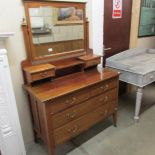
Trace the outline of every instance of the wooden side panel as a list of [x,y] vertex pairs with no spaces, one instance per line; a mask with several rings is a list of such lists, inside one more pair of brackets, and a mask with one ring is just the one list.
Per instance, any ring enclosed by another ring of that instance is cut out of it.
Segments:
[[34,130],[37,131],[37,132],[40,136],[40,131],[41,131],[40,127],[39,116],[38,111],[38,107],[37,102],[33,96],[30,96],[31,106],[30,104],[32,113],[33,121]]

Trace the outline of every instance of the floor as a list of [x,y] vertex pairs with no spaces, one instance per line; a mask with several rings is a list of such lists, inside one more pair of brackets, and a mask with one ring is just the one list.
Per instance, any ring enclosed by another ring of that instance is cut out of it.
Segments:
[[[155,96],[155,84],[146,87],[144,91],[143,104],[142,102],[141,118],[139,122],[135,123],[133,119],[134,113],[135,100],[136,96],[134,91],[130,94],[121,96],[119,100],[118,123],[118,128],[113,127],[110,119],[102,122],[83,134],[77,137],[71,141],[66,143],[63,145],[58,147],[56,151],[56,155],[151,155],[155,154]],[[40,144],[35,144],[28,150],[27,155],[47,155],[46,149]]]

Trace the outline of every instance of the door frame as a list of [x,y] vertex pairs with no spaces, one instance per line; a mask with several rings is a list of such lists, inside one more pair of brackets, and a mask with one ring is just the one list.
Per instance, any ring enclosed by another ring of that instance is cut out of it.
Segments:
[[133,0],[132,8],[131,23],[130,38],[130,42],[129,47],[132,48],[136,48],[138,43],[138,36],[139,26],[140,12],[141,4],[141,0]]

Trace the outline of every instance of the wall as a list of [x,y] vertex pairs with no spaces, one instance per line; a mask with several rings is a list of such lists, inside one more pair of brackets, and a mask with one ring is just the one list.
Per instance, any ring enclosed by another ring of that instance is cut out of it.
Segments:
[[103,55],[103,15],[104,5],[104,1],[102,0],[92,0],[90,4],[91,12],[91,18],[90,18],[91,20],[90,27],[92,31],[91,34],[91,38],[90,40],[92,41],[92,45],[91,45],[93,49],[95,54],[102,55]]
[[155,37],[153,36],[154,37],[150,37],[138,38],[138,40],[137,47],[140,48],[154,48],[155,50]]
[[15,35],[10,38],[6,43],[6,46],[9,52],[8,53],[9,61],[11,72],[13,84],[14,87],[17,104],[20,120],[23,135],[25,144],[32,142],[33,136],[32,132],[32,128],[30,118],[29,108],[28,107],[26,95],[22,89],[23,79],[20,65],[21,61],[25,59],[25,49],[24,44],[23,37],[20,25],[21,25],[22,19],[24,16],[24,9],[21,0],[13,0],[15,1],[5,0],[7,1],[2,1],[0,7],[0,32],[8,32],[10,31],[15,32]]
[[[9,31],[15,32],[15,35],[9,39],[8,40],[6,44],[6,46],[9,52],[8,53],[10,67],[15,94],[20,120],[21,126],[25,144],[27,146],[33,142],[33,135],[31,122],[30,115],[27,98],[26,94],[22,88],[23,80],[20,63],[26,58],[25,52],[25,48],[24,43],[22,31],[20,26],[22,22],[23,17],[25,17],[24,8],[22,2],[22,0],[4,0],[1,2],[0,9],[0,32],[11,32]],[[90,22],[90,47],[92,47],[95,49],[95,53],[101,53],[102,51],[102,35],[103,37],[102,31],[103,27],[102,26],[102,17],[103,17],[102,13],[100,14],[103,10],[100,4],[102,4],[102,0],[90,0],[88,1],[87,10],[87,16],[91,19]],[[69,0],[72,1],[85,1],[83,0]],[[91,18],[92,14],[94,16]],[[92,11],[93,8],[93,13]],[[94,39],[91,38],[93,37]],[[97,39],[94,38],[99,38]]]
[[138,37],[139,24],[140,12],[141,0],[135,0],[134,2],[133,0],[132,16],[131,28],[130,41],[130,48],[155,48],[155,37],[150,37],[138,38],[137,35]]

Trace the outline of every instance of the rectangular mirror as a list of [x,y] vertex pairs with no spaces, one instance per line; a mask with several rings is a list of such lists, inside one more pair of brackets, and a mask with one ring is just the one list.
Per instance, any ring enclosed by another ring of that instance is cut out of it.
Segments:
[[72,52],[80,51],[84,51],[85,47],[85,11],[83,7],[77,7],[73,5],[72,7],[71,3],[69,6],[64,5],[60,6],[46,5],[30,5],[31,4],[27,5],[26,4],[27,18],[30,33],[30,37],[31,47],[33,54],[32,53],[33,58],[42,58]]

